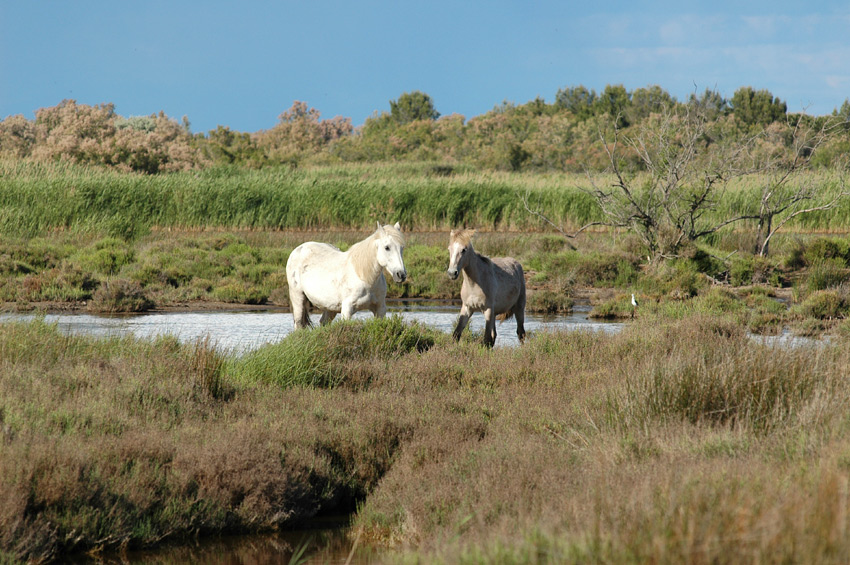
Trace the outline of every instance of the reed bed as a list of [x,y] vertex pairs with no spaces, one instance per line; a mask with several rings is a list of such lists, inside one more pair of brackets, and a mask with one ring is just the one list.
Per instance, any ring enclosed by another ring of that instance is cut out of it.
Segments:
[[[59,162],[3,161],[0,165],[0,233],[16,236],[39,236],[53,229],[105,232],[126,239],[147,233],[152,227],[183,228],[296,229],[363,229],[376,221],[399,222],[408,230],[446,230],[463,224],[488,229],[524,231],[541,229],[540,220],[525,209],[523,198],[557,224],[571,230],[601,218],[591,195],[581,189],[589,184],[582,175],[480,172],[465,168],[451,169],[450,174],[434,174],[435,165],[419,164],[348,165],[295,169],[282,167],[254,170],[224,167],[156,175],[131,174]],[[706,218],[725,218],[758,208],[760,198],[758,179],[744,178],[724,192]],[[794,226],[811,231],[845,231],[850,228],[850,201],[834,209],[803,217]],[[834,178],[824,173],[809,173],[800,180],[818,186],[824,195],[834,194],[840,189]]]
[[588,196],[572,187],[537,188],[534,177],[518,182],[509,176],[493,174],[460,174],[446,177],[423,174],[408,175],[402,167],[337,167],[303,171],[285,168],[254,170],[224,168],[149,176],[57,163],[3,162],[0,166],[0,233],[33,236],[57,229],[103,231],[128,239],[147,232],[151,227],[269,229],[365,229],[376,221],[401,223],[407,229],[442,229],[466,223],[486,227],[525,228],[537,222],[524,211],[520,197],[533,186],[552,207],[557,200],[556,219],[563,220],[566,213],[576,221],[586,221],[594,211]]

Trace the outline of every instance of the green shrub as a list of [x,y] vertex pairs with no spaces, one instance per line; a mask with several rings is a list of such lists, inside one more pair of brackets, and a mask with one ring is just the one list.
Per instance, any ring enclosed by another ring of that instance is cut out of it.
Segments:
[[578,284],[592,286],[612,286],[623,287],[634,283],[638,278],[637,256],[625,255],[618,253],[605,253],[595,252],[585,253],[573,250],[554,253],[545,251],[534,255],[527,263],[528,269],[547,273],[550,277],[561,276],[569,278]]
[[719,277],[726,269],[724,263],[702,249],[695,249],[691,254],[690,259],[694,264],[697,271],[715,278]]
[[781,333],[783,325],[785,321],[784,317],[775,313],[769,312],[755,312],[750,315],[747,324],[748,330],[755,334],[768,335],[776,335]]
[[594,306],[589,314],[590,318],[606,319],[627,318],[631,317],[634,311],[631,301],[631,295],[619,295],[617,297]]
[[694,299],[694,306],[696,311],[711,314],[723,314],[733,312],[740,312],[745,308],[745,304],[730,290],[718,287],[711,287],[709,291],[699,296]]
[[729,273],[729,282],[735,286],[742,286],[752,284],[754,281],[754,274],[755,270],[754,265],[754,261],[752,257],[739,257],[732,261]]
[[212,296],[219,301],[229,303],[254,304],[265,304],[268,299],[268,293],[252,284],[241,281],[227,281],[221,286],[215,287],[212,292]]
[[810,266],[825,260],[837,259],[842,261],[846,264],[850,257],[850,243],[844,239],[819,237],[808,243],[803,254],[804,261]]
[[133,249],[123,240],[116,238],[106,238],[98,241],[93,245],[80,250],[71,260],[84,271],[105,275],[115,275],[123,266],[135,262],[135,254]]
[[686,260],[674,260],[655,266],[640,283],[641,289],[648,294],[665,295],[674,299],[686,299],[697,295],[703,289],[708,287],[710,283],[704,274],[699,272],[693,262]]
[[274,383],[282,387],[299,386],[333,388],[343,383],[348,375],[346,363],[352,360],[373,358],[388,359],[414,352],[422,352],[448,339],[445,334],[425,327],[417,323],[408,324],[399,316],[364,321],[337,321],[326,326],[296,331],[277,343],[267,345],[247,354],[233,363],[230,369],[234,378],[243,383],[261,382]]
[[848,306],[837,291],[823,290],[815,292],[809,296],[800,304],[792,308],[793,312],[807,318],[824,319],[832,319],[842,317],[847,314]]

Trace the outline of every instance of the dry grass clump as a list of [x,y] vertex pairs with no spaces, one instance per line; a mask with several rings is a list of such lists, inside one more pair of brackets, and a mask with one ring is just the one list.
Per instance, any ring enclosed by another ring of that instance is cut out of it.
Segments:
[[377,483],[412,427],[410,403],[394,404],[382,396],[255,385],[248,389],[239,385],[225,371],[225,357],[204,341],[184,346],[171,337],[154,340],[115,339],[101,340],[64,336],[52,325],[37,323],[0,325],[0,410],[3,434],[0,450],[0,550],[9,558],[39,561],[53,560],[75,550],[154,544],[162,539],[217,532],[253,531],[293,524],[321,512],[344,512]]
[[725,563],[741,560],[841,562],[850,552],[846,538],[849,429],[844,408],[850,400],[848,357],[843,347],[784,349],[760,345],[727,321],[699,317],[664,326],[638,325],[618,336],[570,334],[538,335],[519,351],[495,351],[485,359],[461,346],[459,351],[433,350],[410,383],[424,394],[430,383],[462,413],[475,415],[480,425],[479,435],[461,438],[444,433],[416,435],[358,514],[358,526],[377,540],[414,553],[417,559],[440,562],[592,562]]
[[143,312],[152,308],[154,304],[145,294],[141,286],[136,282],[123,279],[106,280],[94,293],[87,306],[89,310],[97,312],[114,313]]

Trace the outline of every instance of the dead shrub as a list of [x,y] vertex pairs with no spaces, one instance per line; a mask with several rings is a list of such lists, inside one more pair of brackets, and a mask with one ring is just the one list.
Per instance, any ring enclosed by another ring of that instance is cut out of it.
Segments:
[[143,312],[152,308],[154,304],[145,294],[141,286],[136,282],[123,279],[118,279],[104,282],[95,292],[87,306],[89,310],[96,312],[113,313],[122,313]]

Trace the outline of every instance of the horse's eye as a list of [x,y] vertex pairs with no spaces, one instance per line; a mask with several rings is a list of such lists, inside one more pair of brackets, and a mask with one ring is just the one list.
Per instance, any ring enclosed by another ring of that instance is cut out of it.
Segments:
[[388,251],[390,251],[390,246],[386,245],[388,246],[385,246],[385,250]]
[[463,250],[462,248],[461,254],[465,254],[466,250],[466,248],[464,248]]

